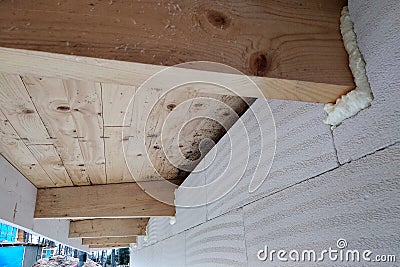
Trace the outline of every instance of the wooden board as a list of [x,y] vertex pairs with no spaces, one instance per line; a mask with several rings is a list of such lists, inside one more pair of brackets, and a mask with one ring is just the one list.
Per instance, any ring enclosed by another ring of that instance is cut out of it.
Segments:
[[92,184],[103,184],[107,182],[105,166],[103,119],[102,116],[102,107],[101,88],[100,84],[96,83],[82,81],[68,80],[63,81],[68,98],[71,110],[72,117],[74,121],[82,154],[86,164],[88,173]]
[[93,245],[108,244],[135,243],[137,242],[137,237],[135,236],[127,236],[123,237],[112,237],[92,238],[83,238],[82,241],[82,245]]
[[30,99],[30,97],[22,81],[18,75],[8,75],[0,73],[0,108],[8,120],[12,121],[12,125],[19,137],[23,139],[26,144],[53,144],[44,125],[37,112],[36,108]]
[[[247,107],[253,103],[254,99],[244,98],[239,98],[230,96],[207,94],[198,93],[192,100],[186,104],[189,108],[183,112],[179,110],[175,113],[170,113],[171,117],[165,122],[162,138],[159,142],[163,144],[164,151],[168,153],[168,159],[172,161],[176,165],[190,173],[198,163],[212,147],[226,132],[247,109]],[[163,164],[164,170],[161,172],[165,178],[173,175],[175,170],[171,168],[172,164]],[[193,120],[197,116],[201,117]]]
[[131,245],[128,243],[126,244],[107,244],[93,245],[89,245],[89,248],[92,249],[100,249],[105,248],[103,249],[110,248],[127,248]]
[[[149,159],[142,168],[139,178],[144,179],[150,174],[155,173],[155,171],[165,179],[184,178],[190,173],[201,159],[212,147],[211,145],[203,149],[203,155],[200,154],[199,147],[202,140],[207,139],[212,139],[215,144],[226,131],[223,125],[229,129],[239,116],[248,106],[246,102],[240,98],[229,96],[202,94],[198,93],[196,89],[186,91],[178,90],[169,92],[159,100],[153,108],[145,128],[146,136],[145,142],[147,151],[146,151]],[[140,156],[133,155],[128,159],[136,165],[139,159],[144,157],[141,153]],[[232,118],[227,116],[227,110],[232,111],[236,116]],[[194,121],[190,121],[193,116],[202,116]],[[202,103],[198,103],[198,97],[204,97]],[[244,98],[249,104],[253,103],[252,99]],[[137,123],[132,123],[131,129],[136,127]],[[153,179],[151,175],[146,179]],[[219,102],[219,107],[214,103]],[[131,159],[136,157],[136,161]]]
[[353,80],[347,65],[347,55],[342,44],[339,28],[339,18],[342,7],[347,4],[346,0],[329,1],[323,0],[290,0],[276,1],[272,0],[232,1],[217,2],[205,0],[197,1],[183,0],[175,3],[152,0],[136,3],[129,1],[84,1],[77,0],[68,2],[52,1],[0,1],[0,46],[93,57],[169,66],[184,62],[203,60],[217,62],[229,65],[247,74],[295,80],[351,85]]
[[[162,216],[175,216],[175,207],[165,204],[154,199],[148,195],[135,183],[127,183],[123,184],[94,185],[90,186],[72,187],[38,189],[34,218],[96,218],[119,217],[139,217]],[[161,195],[171,203],[174,203],[174,193],[173,189],[164,187],[164,184],[160,182],[146,182],[145,186],[157,189]]]
[[146,230],[146,226],[148,222],[148,218],[131,218],[127,219],[97,219],[85,220],[71,221],[70,224],[69,238],[78,237],[83,237],[87,238],[94,237],[120,237],[144,235]]
[[44,78],[40,77],[24,76],[22,78],[25,86],[41,118],[64,165],[74,185],[86,185],[90,184],[90,180],[88,174],[79,144],[77,131],[75,125],[71,112],[71,108],[62,80],[58,79]]
[[102,91],[103,113],[104,126],[107,127],[113,126],[111,127],[128,127],[131,125],[132,109],[128,108],[129,104],[133,97],[136,91],[136,88],[132,86],[127,86],[115,84],[106,83],[102,83]]
[[54,182],[56,187],[72,186],[73,184],[59,156],[54,146],[52,145],[31,145],[27,146],[34,156],[45,171],[51,178]]
[[[146,146],[148,150],[149,158],[153,166],[148,166],[144,165],[142,168],[142,173],[149,173],[148,168],[152,167],[163,177],[167,179],[171,179],[175,177],[183,176],[186,172],[182,169],[180,169],[180,162],[175,159],[167,157],[165,152],[171,145],[172,140],[176,137],[180,135],[176,128],[169,127],[170,125],[180,121],[168,120],[168,116],[176,112],[180,118],[184,117],[189,111],[191,107],[191,104],[198,94],[197,88],[193,88],[192,90],[183,90],[178,87],[166,93],[153,109],[153,113],[157,114],[158,116],[156,120],[148,120],[146,127],[146,132],[148,136],[152,136],[152,138],[145,139]],[[159,167],[158,161],[166,159],[166,162]],[[189,135],[188,134],[185,139],[190,139],[191,135],[196,134],[194,131]],[[168,127],[173,130],[170,131],[166,130]],[[194,147],[197,145],[194,144],[189,147]],[[175,147],[179,150],[179,144]],[[202,137],[204,138],[209,137],[204,135]],[[183,108],[179,109],[182,104]],[[184,126],[182,124],[178,126]]]
[[[33,103],[20,77],[15,75],[8,75],[0,74],[0,96],[1,108],[4,116],[15,131],[19,139],[23,140],[25,145],[29,145],[28,148],[44,171],[50,177],[52,182],[48,185],[55,186],[68,186],[72,185],[71,179],[66,171],[60,158],[53,145],[47,130],[44,125],[36,107]],[[41,177],[31,177],[32,181],[38,181],[38,187],[42,187],[41,181]],[[8,155],[8,159],[13,160],[13,156]],[[24,169],[22,165],[19,169]],[[21,144],[22,150],[25,150]],[[22,154],[27,155],[24,151]],[[10,133],[12,131],[6,130]]]
[[150,168],[146,168],[150,172],[145,174],[141,172],[143,165],[146,161],[147,154],[145,149],[142,145],[143,139],[139,137],[149,136],[147,137],[152,139],[152,135],[145,132],[145,124],[151,120],[157,121],[158,117],[155,112],[147,115],[146,110],[150,110],[157,100],[162,96],[162,92],[157,88],[149,88],[144,95],[143,91],[137,93],[131,103],[132,111],[131,128],[124,130],[124,135],[128,135],[128,141],[125,146],[127,165],[136,181],[142,181],[158,179],[158,178],[154,176],[154,170]]
[[[4,48],[0,48],[0,72],[12,74],[23,75],[43,76],[64,79],[73,79],[97,82],[127,85],[138,87],[153,74],[165,69],[165,67],[145,64],[88,58],[14,49]],[[354,89],[354,85],[353,81],[342,84],[337,84],[313,82],[280,78],[258,77],[250,76],[250,78],[260,89],[249,88],[242,85],[244,79],[242,75],[215,72],[208,70],[194,70],[179,68],[172,68],[173,72],[170,75],[169,79],[173,81],[181,77],[196,76],[200,75],[210,81],[214,81],[218,83],[224,82],[227,87],[235,89],[235,93],[220,89],[214,86],[202,86],[198,92],[205,93],[228,95],[237,95],[242,97],[265,98],[325,103],[334,102],[341,96]],[[163,89],[164,85],[160,83],[159,88]],[[341,68],[348,68],[346,63]]]
[[17,134],[14,129],[11,125],[8,120],[0,110],[0,152],[2,156],[3,156],[15,166],[16,166],[21,173],[33,184],[39,188],[52,187],[56,186],[54,182],[43,169],[31,152]]
[[114,183],[133,182],[135,181],[131,175],[128,168],[125,160],[124,153],[123,149],[124,143],[128,142],[128,137],[124,138],[123,135],[123,127],[104,127],[105,154],[106,163],[107,179],[107,183]]

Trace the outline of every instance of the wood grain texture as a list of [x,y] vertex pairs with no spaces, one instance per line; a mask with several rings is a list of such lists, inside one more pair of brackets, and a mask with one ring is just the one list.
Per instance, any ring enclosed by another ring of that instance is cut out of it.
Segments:
[[[199,147],[202,139],[210,139],[216,142],[226,132],[220,124],[230,127],[237,119],[225,115],[227,110],[232,110],[240,115],[248,106],[240,97],[198,93],[198,88],[182,88],[162,97],[162,90],[155,88],[135,96],[135,101],[129,105],[134,90],[132,86],[122,86],[111,84],[101,84],[89,82],[27,75],[22,77],[26,104],[36,108],[36,120],[44,125],[43,131],[47,131],[49,145],[53,144],[60,158],[54,162],[56,154],[41,153],[35,150],[36,154],[52,172],[63,165],[74,185],[82,185],[133,182],[134,180],[125,162],[125,155],[131,166],[131,170],[137,170],[136,181],[155,180],[160,179],[156,172],[160,173],[164,178],[181,183],[201,158]],[[217,100],[224,105],[224,109],[216,107],[210,102],[196,103],[198,97]],[[147,151],[140,150],[138,137],[144,135]],[[167,158],[165,153],[159,149],[163,143],[162,149],[175,152],[175,159]],[[205,118],[199,119],[185,126],[186,122],[194,115],[202,114]],[[158,100],[147,120],[143,110],[150,107]],[[154,167],[143,164],[147,152]],[[126,128],[115,125],[122,125],[125,116],[127,120]],[[203,156],[212,146],[208,146],[202,149]],[[20,81],[20,77],[6,74],[6,77],[16,77],[16,82]],[[184,101],[186,105],[183,111],[178,107]],[[165,121],[172,114],[176,114],[173,120]],[[72,185],[68,183],[57,183],[58,186]],[[252,103],[252,99],[246,99],[247,103]],[[53,162],[55,166],[48,166],[49,162]],[[183,161],[190,160],[190,165]],[[215,121],[206,118],[211,116]],[[181,125],[185,127],[179,132]],[[109,126],[104,126],[106,120]],[[32,131],[32,136],[38,133]],[[171,145],[176,141],[176,146]]]
[[80,220],[70,222],[69,238],[78,237],[84,237],[88,238],[97,237],[123,237],[130,236],[145,235],[146,227],[148,220],[147,218],[128,218],[120,219],[114,218],[110,219],[102,219]]
[[88,174],[79,144],[77,131],[75,125],[71,112],[71,108],[69,102],[62,80],[58,79],[44,78],[39,78],[25,75],[22,79],[32,100],[35,105],[40,116],[65,167],[74,185],[86,185],[90,184],[90,180]]
[[[165,120],[162,138],[164,149],[167,153],[170,160],[172,159],[175,166],[180,166],[190,172],[195,168],[200,161],[220,139],[255,100],[251,98],[244,98],[222,95],[199,93],[193,97],[192,101],[187,101],[188,108],[184,110],[179,109],[176,113],[171,112],[169,120]],[[164,105],[168,108],[169,101]]]
[[105,248],[103,249],[112,248],[129,248],[130,246],[130,244],[128,243],[125,244],[123,243],[119,244],[107,244],[93,245],[89,245],[89,248],[92,249],[101,249]]
[[125,243],[123,244],[130,243],[136,243],[137,241],[137,237],[135,236],[125,236],[123,237],[112,237],[92,238],[83,238],[82,240],[82,244],[85,245],[91,245],[110,244],[118,244]]
[[102,92],[103,114],[104,126],[106,127],[110,126],[117,127],[128,127],[131,125],[132,109],[129,104],[133,97],[136,91],[136,88],[132,86],[117,85],[117,84],[102,83]]
[[20,138],[8,120],[0,110],[0,153],[10,162],[34,185],[39,188],[50,187],[54,187],[55,183],[44,170],[32,153],[25,144]]
[[145,112],[147,111],[151,111],[153,106],[162,96],[162,91],[157,88],[150,88],[144,92],[142,91],[136,94],[131,104],[132,106],[132,114],[131,127],[126,130],[129,138],[125,148],[128,167],[131,170],[132,174],[136,181],[159,180],[153,167],[147,165],[146,168],[147,173],[145,175],[142,171],[147,160],[147,155],[148,155],[146,147],[143,147],[142,144],[147,136],[153,138],[151,134],[147,134],[145,127],[147,123],[153,121],[154,119],[156,124],[158,120],[158,112],[161,106],[156,105],[152,112]]
[[[138,87],[152,75],[166,68],[161,66],[119,61],[81,57],[6,48],[0,48],[0,59],[2,63],[0,66],[0,72],[12,74],[42,76],[65,79],[73,79],[107,83],[123,84]],[[355,88],[353,83],[342,85],[326,83],[311,82],[300,80],[293,80],[282,78],[275,78],[250,76],[251,80],[259,87],[259,90],[250,89],[240,85],[243,83],[243,75],[221,73],[211,70],[202,70],[200,74],[198,70],[178,68],[174,67],[169,79],[173,81],[179,78],[196,74],[208,79],[209,81],[214,80],[218,83],[225,82],[229,88],[235,88],[235,93],[219,89],[214,86],[202,86],[198,92],[227,95],[236,95],[244,97],[263,98],[304,101],[309,102],[320,102],[325,103],[334,102],[341,96]],[[158,87],[163,88],[162,82]]]
[[[164,150],[170,146],[170,141],[172,141],[175,136],[180,134],[175,129],[171,131],[167,131],[164,129],[166,122],[166,118],[183,102],[187,100],[189,101],[195,97],[197,93],[196,90],[178,90],[170,90],[166,95],[161,96],[152,108],[150,115],[145,122],[146,122],[144,129],[146,134],[145,143],[149,159],[152,163],[148,165],[146,160],[142,167],[139,178],[149,174],[152,175],[156,170],[158,174],[167,179],[171,179],[178,176],[180,171],[177,167],[180,165],[176,164],[174,165],[170,162],[171,158],[167,159]],[[186,113],[189,107],[189,106],[185,109],[179,111],[181,118]],[[159,164],[159,161],[164,161],[164,164]],[[134,105],[137,103],[135,100]]]
[[107,182],[108,184],[112,183],[135,182],[130,172],[126,163],[123,147],[128,141],[128,137],[123,137],[124,132],[123,129],[125,127],[104,127],[105,156],[106,162]]
[[202,60],[222,63],[232,66],[246,74],[287,79],[352,85],[352,77],[347,67],[347,55],[344,50],[339,31],[339,22],[340,10],[348,1],[303,0],[299,1],[290,0],[280,1],[269,0],[265,1],[254,0],[245,2],[229,1],[218,3],[207,0],[195,2],[184,0],[173,3],[168,2],[150,1],[135,3],[127,1],[96,2],[75,0],[67,2],[56,2],[46,1],[40,2],[20,1],[15,2],[1,1],[0,6],[0,46],[76,55],[170,66],[178,63]]
[[[50,188],[38,190],[35,212],[35,218],[96,218],[119,217],[139,217],[162,216],[175,216],[175,207],[166,204],[154,199],[148,195],[135,183],[98,185],[75,187]],[[168,199],[169,203],[173,203],[174,199],[174,192],[170,188],[166,189],[163,183],[157,182],[146,182],[144,186],[156,189],[163,198]]]
[[82,154],[87,167],[87,170],[92,184],[105,184],[107,181],[105,166],[104,141],[102,110],[101,88],[100,84],[83,81],[69,80],[65,80],[63,81],[70,105],[71,113],[74,121]]
[[[213,145],[202,146],[202,156],[199,149],[202,140],[211,139],[215,144],[226,131],[223,127],[230,128],[236,120],[247,108],[253,101],[249,99],[232,96],[214,95],[196,92],[203,86],[192,86],[188,89],[179,87],[164,93],[158,88],[151,87],[143,93],[143,91],[136,95],[132,103],[133,107],[131,127],[125,130],[129,136],[125,149],[129,167],[137,181],[158,180],[160,176],[167,180],[178,179],[184,179]],[[203,103],[197,103],[198,97],[204,97]],[[140,142],[144,142],[145,149],[141,148]],[[193,116],[200,116],[195,120],[191,121]],[[231,117],[227,110],[236,115]],[[214,104],[218,101],[220,106]]]
[[13,127],[19,136],[28,144],[52,144],[52,142],[45,127],[38,114],[36,108],[33,104],[27,91],[21,79],[18,75],[9,75],[0,73],[0,108],[9,121],[12,123]]
[[31,145],[27,146],[42,167],[46,172],[52,179],[57,187],[72,186],[73,184],[62,162],[62,161],[53,145]]

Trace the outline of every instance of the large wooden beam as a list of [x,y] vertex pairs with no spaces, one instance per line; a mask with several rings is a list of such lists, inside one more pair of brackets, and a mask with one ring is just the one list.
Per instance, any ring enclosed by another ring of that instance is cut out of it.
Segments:
[[0,1],[0,46],[6,47],[111,59],[168,66],[191,61],[211,61],[227,64],[249,75],[342,85],[352,85],[352,77],[347,66],[347,55],[342,44],[339,28],[339,18],[342,7],[347,4],[347,0],[266,0],[238,1],[230,0],[221,2],[184,0],[174,3],[153,0],[136,3],[129,1],[88,1],[75,0],[66,2],[54,1]]
[[[128,219],[97,219],[85,220],[71,221],[70,224],[69,234],[69,238],[84,237],[84,238],[99,237],[122,237],[131,236],[146,235],[146,226],[148,222],[148,218],[130,218]],[[122,243],[128,243],[126,242],[119,242]]]
[[[135,183],[126,183],[124,184],[92,185],[93,186],[70,187],[56,188],[38,189],[34,217],[37,218],[117,218],[164,216],[175,216],[175,207],[161,202],[153,198],[147,194]],[[170,203],[174,203],[174,191],[172,187],[165,187],[163,182],[156,181],[145,182],[145,186],[156,188],[161,196]]]
[[[161,66],[101,59],[72,56],[33,51],[4,48],[0,48],[0,72],[17,75],[28,75],[65,79],[72,79],[104,83],[110,83],[128,85],[138,87],[151,76],[167,68]],[[189,90],[195,90],[202,93],[239,96],[244,97],[276,99],[326,103],[333,102],[338,98],[355,88],[353,82],[341,83],[325,83],[284,78],[277,78],[249,76],[250,80],[257,85],[259,89],[253,86],[243,86],[243,82],[248,83],[246,78],[242,75],[212,71],[208,70],[207,65],[202,65],[201,70],[187,69],[175,67],[168,71],[168,83],[164,80],[156,87],[164,90],[171,89],[166,84],[176,81],[183,77],[193,77],[196,82],[200,76],[204,81],[220,84],[235,91],[228,91],[221,87],[203,83],[183,86]],[[346,69],[348,65],[341,66]]]
[[112,237],[92,238],[83,238],[82,241],[82,245],[92,245],[111,244],[118,244],[125,243],[123,244],[130,243],[136,243],[137,241],[137,237],[135,236],[127,236],[123,237]]
[[101,244],[99,245],[89,245],[90,250],[91,249],[95,249],[110,248],[127,248],[131,245],[129,244]]

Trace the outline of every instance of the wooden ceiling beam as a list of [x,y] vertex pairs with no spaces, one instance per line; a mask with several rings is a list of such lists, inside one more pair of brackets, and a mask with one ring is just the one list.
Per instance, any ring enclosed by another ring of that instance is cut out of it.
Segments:
[[89,245],[90,250],[91,249],[95,249],[110,248],[129,248],[130,244],[102,244],[98,245]]
[[[117,237],[122,240],[125,237],[130,236],[129,241],[136,237],[134,236],[142,235],[146,235],[146,227],[148,222],[148,218],[131,218],[127,219],[101,219],[79,220],[70,222],[69,234],[69,238],[75,238],[79,237],[84,238],[96,238],[90,242],[96,242],[97,238],[110,237]],[[115,242],[114,239],[114,243],[132,243],[130,242]],[[106,243],[112,243],[111,241]],[[100,243],[104,244],[105,242]]]
[[[166,84],[182,80],[183,76],[185,81],[191,76],[193,81],[198,81],[200,76],[203,81],[222,85],[233,91],[227,90],[219,86],[204,83],[184,85],[187,90],[195,90],[200,93],[237,96],[255,98],[263,98],[324,103],[334,102],[338,98],[355,88],[353,80],[341,83],[322,83],[318,81],[308,81],[301,79],[297,79],[249,76],[249,80],[258,86],[253,86],[245,76],[234,73],[226,73],[209,70],[206,64],[199,69],[189,69],[178,67],[174,67],[168,70],[168,81],[164,80],[156,87],[162,90],[171,89]],[[63,79],[73,79],[94,82],[119,84],[139,87],[151,76],[167,68],[163,66],[152,65],[94,58],[87,58],[33,51],[5,48],[0,48],[0,72],[17,75],[27,75]],[[347,62],[342,64],[342,69],[348,69]],[[319,76],[314,72],[315,77]]]
[[[143,191],[141,187],[135,183],[125,183],[123,184],[91,185],[91,186],[70,187],[54,188],[38,189],[34,217],[37,218],[67,218],[71,219],[96,218],[125,218],[163,216],[175,216],[175,207],[156,200]],[[169,203],[174,203],[174,187],[166,187],[164,182],[158,181],[151,181],[142,183],[145,186],[158,189],[159,196],[161,196]]]
[[125,243],[123,244],[132,243],[136,243],[137,241],[137,237],[135,236],[126,236],[122,237],[111,237],[91,238],[83,238],[82,241],[82,245],[92,245],[111,244],[118,244]]
[[134,4],[129,1],[88,1],[74,0],[69,2],[45,1],[0,1],[0,46],[5,47],[118,60],[157,65],[171,66],[182,62],[199,61],[211,61],[229,65],[248,75],[264,77],[342,85],[352,85],[353,79],[347,65],[348,57],[344,49],[339,30],[339,18],[342,7],[347,4],[347,0],[294,0],[236,1],[230,0],[221,2],[183,0],[174,4],[152,0]]

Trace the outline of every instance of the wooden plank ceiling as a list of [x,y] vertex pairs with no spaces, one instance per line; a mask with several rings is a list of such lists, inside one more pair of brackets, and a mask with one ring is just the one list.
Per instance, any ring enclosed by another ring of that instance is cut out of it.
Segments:
[[[137,111],[127,110],[129,102],[135,91],[135,87],[70,80],[64,80],[51,78],[0,74],[0,111],[1,127],[0,152],[12,163],[38,188],[83,185],[134,182],[126,165],[123,153],[123,142],[127,145],[134,136],[123,136],[123,128],[135,128],[142,119]],[[179,170],[166,160],[166,155],[158,152],[161,143],[161,129],[155,128],[157,124],[162,123],[167,114],[172,111],[172,107],[194,96],[172,93],[159,101],[149,122],[148,142],[150,146],[149,153],[158,171],[166,178],[180,184],[188,173]],[[198,143],[204,138],[210,138],[217,141],[225,131],[215,122],[205,119],[195,125],[189,125],[190,130],[184,131],[185,135],[180,144],[182,151],[186,158],[195,159],[199,157]],[[240,114],[247,108],[246,103],[236,97],[215,95],[210,96],[223,102]],[[219,120],[231,126],[234,122],[231,117],[225,116],[227,110],[219,110],[218,115]],[[139,181],[151,180],[154,175],[154,170],[143,170]],[[215,114],[213,107],[204,102],[201,107],[211,114]],[[143,155],[131,155],[134,161]],[[124,134],[136,131],[125,129]],[[195,112],[196,107],[192,106],[190,112]]]
[[[341,7],[346,4],[346,0],[330,1],[318,0],[296,1],[226,1],[221,3],[213,1],[75,1],[0,1],[0,47],[15,48],[167,66],[190,61],[205,60],[227,64],[246,74],[262,77],[257,83],[266,90],[265,96],[286,99],[329,101],[353,88],[352,76],[347,66],[347,55],[342,44],[338,26]],[[62,65],[70,59],[58,58],[49,65],[42,54],[24,57],[12,51],[2,50],[0,82],[0,152],[38,188],[134,182],[124,160],[123,147],[135,152],[134,135],[142,120],[140,106],[134,105],[128,108],[129,102],[145,75],[132,84],[123,79],[123,71],[114,71],[110,78],[96,79],[99,67],[83,72],[74,69],[74,65]],[[200,157],[199,146],[201,139],[210,138],[216,143],[226,130],[220,124],[230,126],[237,120],[225,114],[230,107],[240,116],[249,106],[239,97],[192,91],[184,93],[180,91],[166,96],[158,102],[150,117],[146,139],[150,158],[159,174],[179,185],[196,165],[187,166],[189,171],[181,170],[169,162],[164,153],[160,152],[161,137],[160,126],[174,108],[186,100],[203,96],[219,100],[226,104],[227,109],[218,110],[211,104],[191,105],[187,113],[194,113],[201,107],[203,115],[212,114],[221,124],[209,119],[204,119],[188,124],[181,134],[179,146],[185,158],[192,160]],[[142,165],[142,153],[128,153],[128,160],[135,163],[139,182],[155,179],[154,171]],[[177,133],[167,133],[170,143]],[[143,70],[139,65],[135,65],[139,73]],[[60,65],[64,67],[53,73]],[[245,98],[249,104],[253,99]]]

